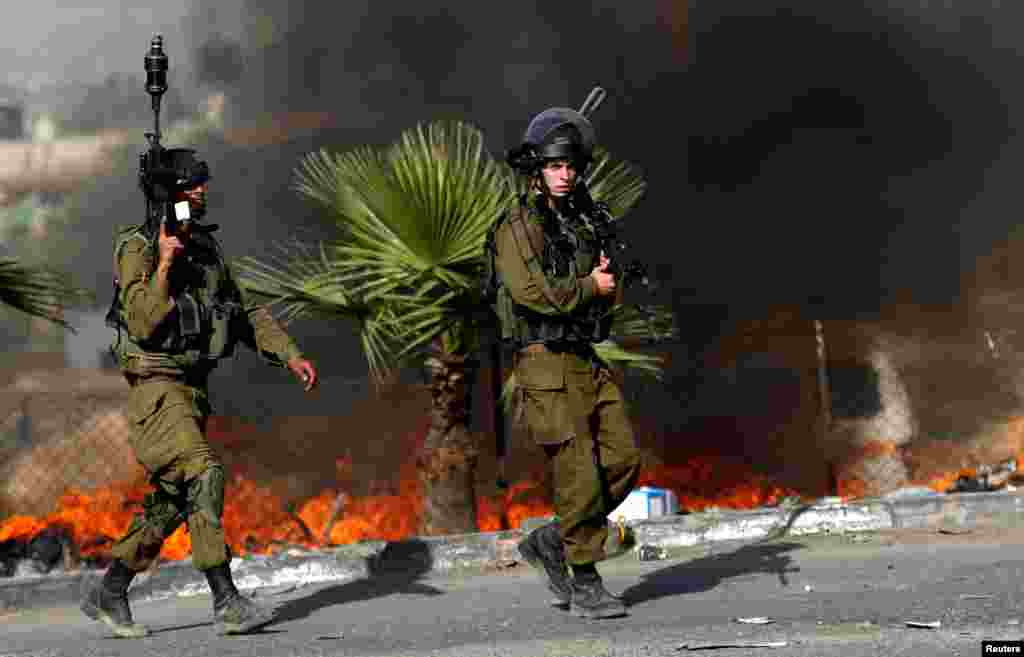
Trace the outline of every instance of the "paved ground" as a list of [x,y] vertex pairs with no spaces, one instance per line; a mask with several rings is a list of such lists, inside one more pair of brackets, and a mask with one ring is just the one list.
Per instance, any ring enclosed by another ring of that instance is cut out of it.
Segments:
[[[1020,639],[1024,634],[1020,602],[1024,592],[1024,530],[984,522],[968,535],[946,535],[931,531],[891,530],[877,533],[783,539],[765,543],[679,550],[662,562],[639,562],[628,556],[605,563],[603,568],[609,588],[624,592],[631,606],[630,618],[586,623],[546,606],[546,591],[532,571],[524,567],[455,578],[381,578],[283,591],[262,591],[258,597],[281,604],[281,621],[258,635],[230,638],[214,637],[209,621],[209,597],[202,597],[135,603],[135,616],[154,630],[149,639],[113,640],[103,627],[84,619],[74,607],[22,613],[0,618],[0,656],[167,657],[268,657],[366,655],[539,657],[553,655],[790,655],[800,657],[979,655],[981,639]],[[709,644],[754,641],[787,642],[779,648],[709,648]],[[736,617],[769,616],[775,622],[760,626],[737,623]],[[905,621],[941,621],[940,629],[908,629]]]

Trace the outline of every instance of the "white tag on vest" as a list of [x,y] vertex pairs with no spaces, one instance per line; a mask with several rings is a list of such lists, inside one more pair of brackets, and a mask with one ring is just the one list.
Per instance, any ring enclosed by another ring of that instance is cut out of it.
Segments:
[[179,201],[174,204],[175,215],[178,221],[190,221],[190,207],[188,201]]

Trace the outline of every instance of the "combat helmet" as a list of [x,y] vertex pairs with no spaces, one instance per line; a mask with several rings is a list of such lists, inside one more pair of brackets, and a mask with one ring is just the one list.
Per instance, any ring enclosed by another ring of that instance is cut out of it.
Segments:
[[508,164],[522,173],[530,175],[536,174],[545,161],[555,159],[568,159],[573,161],[581,171],[591,161],[596,137],[592,123],[581,113],[570,108],[554,107],[543,111],[532,119],[524,133],[521,145],[508,153],[506,160]]
[[206,162],[198,158],[194,149],[182,147],[160,149],[158,162],[154,167],[143,166],[140,175],[140,185],[150,200],[158,202],[169,202],[173,200],[177,192],[192,189],[208,181],[210,177],[209,167]]

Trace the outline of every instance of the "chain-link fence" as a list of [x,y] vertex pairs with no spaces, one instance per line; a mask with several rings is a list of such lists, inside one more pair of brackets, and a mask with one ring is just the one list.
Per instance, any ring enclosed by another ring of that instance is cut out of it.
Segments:
[[129,427],[124,411],[128,388],[119,373],[100,370],[31,370],[20,373],[8,373],[8,383],[0,391],[0,518],[14,514],[42,516],[55,511],[60,496],[70,490],[88,491],[117,482],[140,479],[143,473],[132,455],[129,443]]

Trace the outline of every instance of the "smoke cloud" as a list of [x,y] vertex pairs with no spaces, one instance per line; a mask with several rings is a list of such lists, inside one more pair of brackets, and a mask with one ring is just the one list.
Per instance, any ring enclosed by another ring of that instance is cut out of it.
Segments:
[[[610,92],[595,121],[600,139],[615,155],[639,164],[648,177],[649,195],[628,222],[631,240],[661,278],[657,299],[676,305],[685,331],[669,381],[645,394],[644,409],[665,406],[664,425],[678,425],[701,413],[740,412],[759,403],[756,389],[714,384],[700,389],[703,350],[734,320],[767,316],[776,305],[801,308],[821,318],[918,322],[894,311],[909,304],[950,311],[933,330],[955,333],[970,322],[978,299],[990,288],[1013,288],[1013,280],[975,277],[978,263],[1014,234],[1021,106],[1016,60],[1024,39],[1014,30],[1024,9],[1017,3],[826,2],[743,0],[722,4],[657,0],[580,4],[543,2],[430,4],[253,0],[197,1],[175,7],[162,3],[95,3],[100,8],[59,10],[52,0],[3,27],[0,51],[12,84],[39,87],[71,79],[95,85],[125,75],[118,98],[136,98],[143,119],[149,107],[141,88],[141,59],[151,33],[163,31],[172,65],[171,83],[184,114],[214,90],[227,94],[227,121],[246,126],[291,112],[327,112],[331,121],[284,143],[249,145],[214,143],[205,148],[214,176],[209,207],[231,255],[265,256],[272,242],[300,233],[314,237],[330,233],[321,216],[289,188],[301,156],[320,147],[342,150],[361,144],[385,144],[418,121],[442,118],[469,119],[482,128],[496,156],[513,145],[532,115],[551,105],[577,106],[596,82]],[[84,193],[81,220],[71,237],[83,247],[74,272],[103,298],[109,295],[111,226],[136,220],[142,207],[130,163],[122,174]],[[276,372],[249,358],[227,364],[215,391],[229,408],[252,408],[253,398],[275,398],[274,413],[336,413],[346,394],[334,389],[312,402]],[[338,340],[339,327],[304,321],[294,330],[327,376],[347,381],[366,372],[355,341]],[[96,128],[103,113],[83,110]],[[715,399],[699,399],[698,389],[714,390]],[[245,387],[222,384],[246,378]]]

